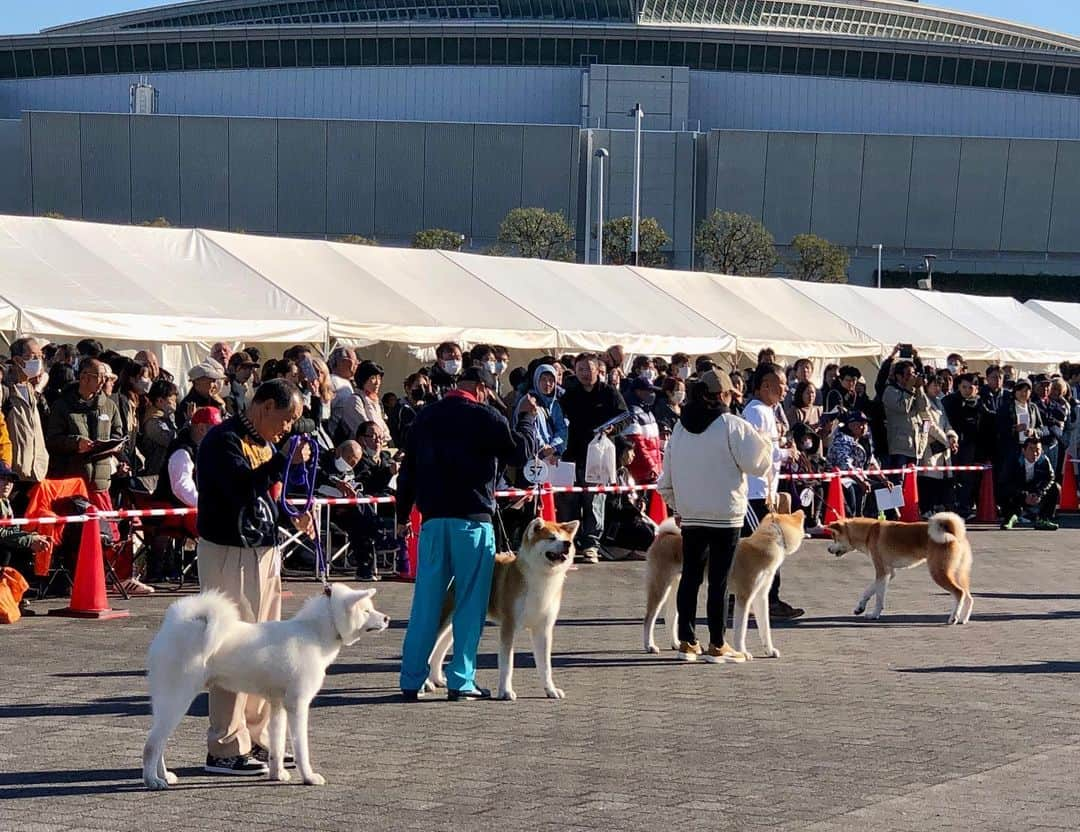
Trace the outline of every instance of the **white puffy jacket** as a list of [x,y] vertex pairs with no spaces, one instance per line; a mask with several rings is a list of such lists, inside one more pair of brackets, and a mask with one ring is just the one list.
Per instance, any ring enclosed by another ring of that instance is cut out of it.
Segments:
[[661,495],[681,518],[684,526],[737,527],[743,524],[747,508],[747,475],[761,477],[768,473],[772,465],[772,444],[749,423],[738,416],[722,414],[700,433],[690,432],[681,421],[676,425],[668,443],[663,470],[658,485]]

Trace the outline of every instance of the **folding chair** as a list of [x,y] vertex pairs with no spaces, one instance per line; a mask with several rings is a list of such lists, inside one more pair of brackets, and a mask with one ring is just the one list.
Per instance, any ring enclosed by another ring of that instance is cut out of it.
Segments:
[[[182,590],[188,578],[197,573],[197,547],[189,550],[188,543],[197,542],[197,537],[191,534],[190,516],[133,518],[130,522],[128,538],[132,543],[134,561],[142,557],[148,560],[155,542],[165,540],[166,546],[164,554],[176,565],[176,591]],[[122,500],[130,509],[145,510],[175,507],[155,499],[144,483],[132,479],[132,485],[122,494]],[[139,537],[139,549],[134,549],[134,542]]]
[[[70,591],[73,583],[73,575],[62,557],[57,556],[61,551],[66,523],[27,525],[26,531],[48,537],[54,544],[48,553],[42,553],[34,558],[34,572],[38,580],[37,593],[39,600],[44,598],[58,580],[65,580]],[[62,513],[63,503],[74,497],[88,498],[86,483],[78,478],[63,479],[45,480],[34,485],[28,493],[28,503],[25,515],[29,519],[57,517],[77,512],[67,511]]]

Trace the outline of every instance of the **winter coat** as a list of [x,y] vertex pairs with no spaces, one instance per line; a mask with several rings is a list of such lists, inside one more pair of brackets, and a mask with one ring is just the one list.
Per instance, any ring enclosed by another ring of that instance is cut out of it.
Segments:
[[887,444],[889,455],[901,455],[917,459],[921,458],[925,447],[925,437],[922,427],[923,421],[928,418],[929,401],[922,387],[909,391],[894,384],[889,384],[882,395],[882,404],[885,412]]
[[634,449],[634,458],[629,470],[636,482],[646,484],[655,483],[660,475],[662,467],[662,449],[659,426],[654,416],[638,403],[630,407],[631,419],[622,432],[622,436],[630,440]]
[[747,422],[739,417],[694,402],[687,405],[668,442],[665,465],[658,484],[660,494],[682,518],[683,525],[728,528],[737,528],[743,524],[747,509],[747,475],[765,477],[772,465],[772,445]]
[[44,399],[29,385],[19,384],[7,387],[3,412],[11,445],[11,468],[21,481],[40,482],[46,478],[50,462],[45,440],[45,428],[47,409]]
[[121,439],[124,435],[118,408],[113,401],[102,393],[97,394],[89,400],[82,400],[77,385],[70,385],[55,402],[50,414],[46,436],[46,443],[50,453],[49,478],[77,477],[84,480],[92,490],[103,491],[109,488],[113,470],[113,457],[108,457],[91,462],[77,451],[78,439],[83,438],[98,441]]

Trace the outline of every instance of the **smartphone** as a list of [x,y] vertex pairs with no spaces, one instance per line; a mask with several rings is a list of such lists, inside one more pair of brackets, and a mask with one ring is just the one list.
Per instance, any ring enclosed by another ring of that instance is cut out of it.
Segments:
[[905,359],[909,359],[913,357],[913,345],[909,343],[907,344],[901,344],[899,354],[900,358]]
[[299,368],[302,374],[307,380],[312,381],[316,380],[317,376],[317,373],[314,365],[310,358],[305,358],[300,361]]

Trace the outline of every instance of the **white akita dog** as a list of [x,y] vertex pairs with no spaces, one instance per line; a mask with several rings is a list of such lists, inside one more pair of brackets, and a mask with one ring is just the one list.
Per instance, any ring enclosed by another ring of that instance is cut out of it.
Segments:
[[285,781],[290,777],[283,767],[287,718],[297,766],[305,784],[322,785],[326,780],[312,769],[308,748],[308,715],[310,703],[323,684],[327,667],[337,658],[341,647],[355,643],[364,632],[382,631],[389,625],[389,617],[377,611],[370,600],[376,590],[353,590],[342,584],[334,584],[306,602],[295,617],[281,622],[248,623],[241,621],[235,604],[218,591],[210,591],[174,602],[167,611],[163,623],[148,650],[148,680],[154,721],[143,751],[143,780],[150,789],[164,789],[178,780],[166,767],[163,748],[197,695],[211,686],[263,697],[271,704],[269,762],[269,779]]

